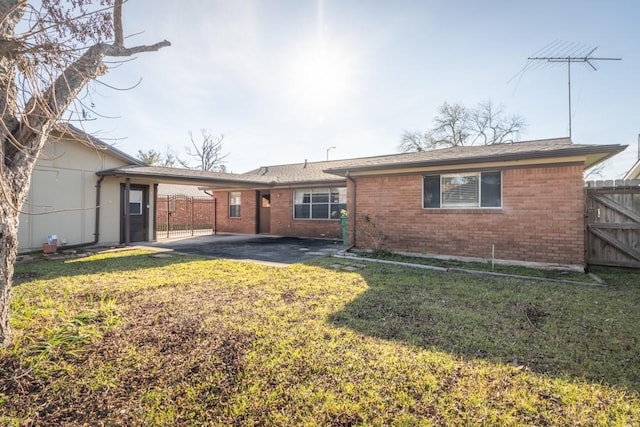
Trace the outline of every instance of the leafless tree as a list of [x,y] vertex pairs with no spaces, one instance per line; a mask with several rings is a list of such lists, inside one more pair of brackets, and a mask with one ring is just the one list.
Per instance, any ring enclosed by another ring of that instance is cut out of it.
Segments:
[[197,169],[205,171],[211,171],[226,172],[224,161],[228,155],[223,153],[223,143],[224,135],[220,134],[219,136],[214,135],[209,131],[205,129],[201,129],[202,141],[196,142],[190,130],[189,135],[192,147],[186,146],[185,150],[188,156],[196,160],[196,166],[191,166],[189,161],[177,158],[178,162],[184,167]]
[[11,334],[8,317],[12,278],[18,245],[18,221],[20,210],[29,190],[32,171],[51,131],[60,127],[59,122],[79,94],[91,81],[108,72],[105,57],[128,57],[143,52],[156,51],[171,44],[165,41],[150,45],[125,48],[122,21],[123,0],[41,0],[31,2],[27,0],[0,0],[0,175],[0,345],[9,345]]
[[405,152],[419,152],[424,151],[428,149],[431,136],[428,132],[424,133],[420,131],[404,131],[401,137],[401,142],[398,147],[400,151]]
[[606,164],[609,162],[603,162],[589,169],[584,171],[583,178],[585,181],[589,180],[604,179],[604,172],[608,165]]
[[431,132],[431,142],[432,148],[443,147],[462,146],[467,145],[471,132],[469,124],[470,116],[469,110],[461,104],[448,104],[446,101],[439,109],[438,114],[434,119],[434,127]]
[[163,153],[154,149],[142,150],[138,150],[137,158],[143,163],[148,166],[175,167],[176,158],[172,151],[168,147],[166,151],[167,152]]
[[425,132],[419,131],[403,132],[399,146],[399,150],[405,152],[430,150],[436,148],[483,144],[488,145],[509,142],[518,139],[520,132],[524,131],[526,124],[523,118],[517,115],[506,117],[502,107],[495,107],[491,101],[478,104],[476,108],[470,109],[460,104],[450,104],[446,102],[438,108],[438,113],[433,121],[433,128]]
[[470,111],[469,117],[470,129],[474,139],[473,143],[478,143],[482,145],[488,145],[499,144],[513,141],[519,139],[519,134],[526,129],[526,121],[519,115],[516,114],[506,117],[502,106],[495,107],[491,100],[479,104],[475,109]]

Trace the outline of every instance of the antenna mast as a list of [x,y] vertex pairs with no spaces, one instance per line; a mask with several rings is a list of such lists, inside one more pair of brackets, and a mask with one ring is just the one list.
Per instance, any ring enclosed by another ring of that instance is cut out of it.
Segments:
[[570,139],[572,135],[572,117],[571,94],[571,63],[582,63],[589,67],[593,71],[597,71],[598,68],[594,61],[618,61],[623,58],[596,57],[592,56],[598,47],[592,47],[581,46],[574,43],[561,42],[557,40],[538,51],[534,56],[528,58],[529,61],[543,61],[549,63],[566,63],[568,76],[568,115],[569,113],[568,130]]

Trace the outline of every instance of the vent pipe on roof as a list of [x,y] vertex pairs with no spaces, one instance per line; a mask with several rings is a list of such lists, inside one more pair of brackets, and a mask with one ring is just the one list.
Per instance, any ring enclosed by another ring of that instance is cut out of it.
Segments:
[[640,132],[638,135],[638,160],[640,160]]
[[305,159],[304,165],[303,168],[306,168],[307,166],[308,159]]
[[264,166],[260,168],[260,175],[265,175],[268,171],[268,167]]

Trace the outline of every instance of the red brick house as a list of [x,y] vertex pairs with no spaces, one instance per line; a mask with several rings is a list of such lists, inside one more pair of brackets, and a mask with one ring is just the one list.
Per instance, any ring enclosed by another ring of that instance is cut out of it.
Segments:
[[489,146],[456,147],[429,151],[363,158],[262,167],[243,174],[206,173],[162,168],[136,167],[112,171],[135,177],[170,177],[178,182],[192,181],[210,189],[216,200],[217,232],[262,233],[290,236],[339,238],[340,234],[340,211],[348,210],[349,246],[363,249],[379,248],[393,251],[489,259],[494,253],[496,259],[584,266],[584,194],[583,171],[625,149],[623,145],[573,145],[568,137]]

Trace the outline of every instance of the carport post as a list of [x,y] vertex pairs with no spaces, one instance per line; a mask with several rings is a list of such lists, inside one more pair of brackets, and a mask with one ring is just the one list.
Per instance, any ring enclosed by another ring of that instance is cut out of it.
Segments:
[[126,246],[130,245],[130,214],[129,210],[130,204],[130,178],[125,178],[125,185],[124,210],[124,235],[125,233],[124,239],[124,243]]

